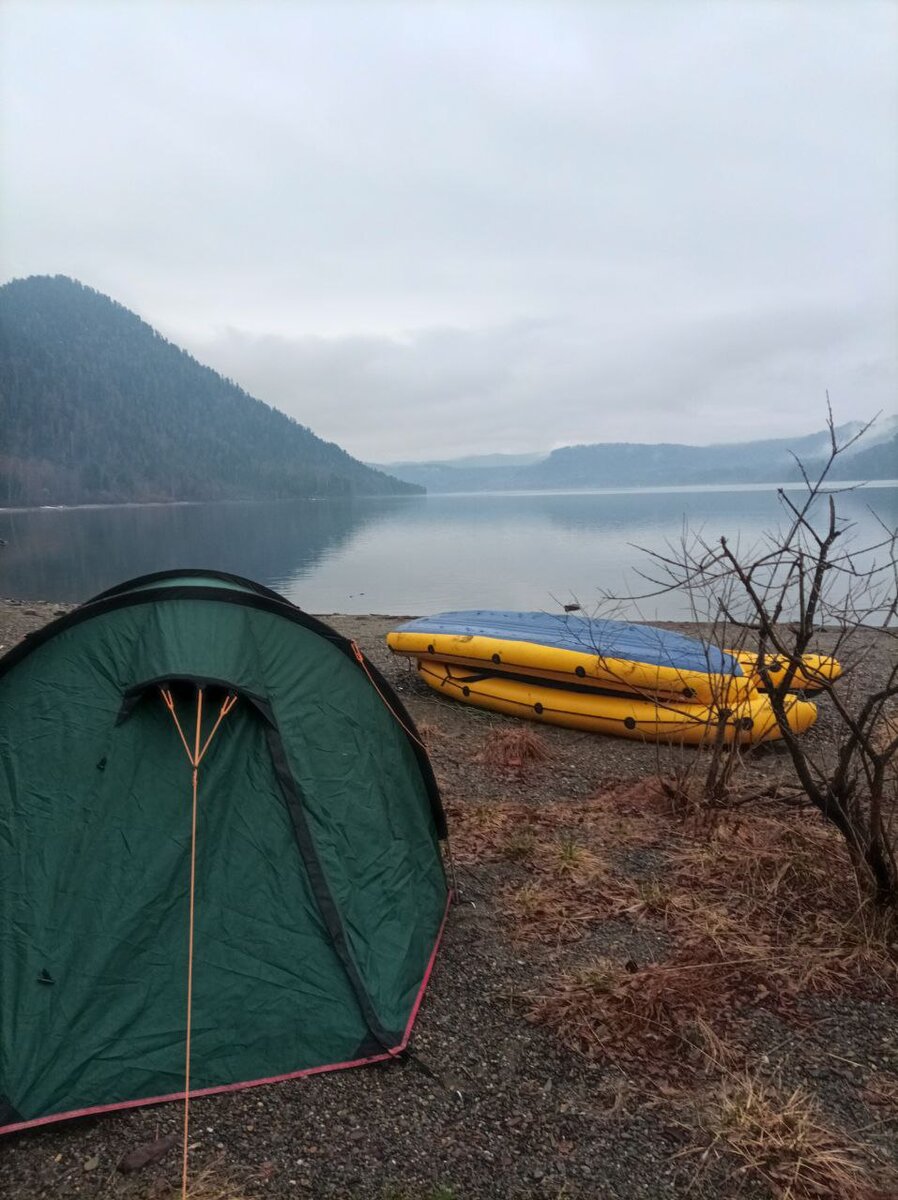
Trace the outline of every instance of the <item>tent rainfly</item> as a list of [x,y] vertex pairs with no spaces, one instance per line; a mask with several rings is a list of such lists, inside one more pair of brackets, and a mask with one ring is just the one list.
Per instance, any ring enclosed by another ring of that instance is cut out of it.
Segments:
[[404,1049],[435,957],[449,896],[439,846],[446,825],[430,764],[402,703],[354,644],[267,589],[235,576],[192,570],[149,575],[106,592],[42,629],[0,659],[0,1133],[93,1112],[244,1087],[388,1058]]

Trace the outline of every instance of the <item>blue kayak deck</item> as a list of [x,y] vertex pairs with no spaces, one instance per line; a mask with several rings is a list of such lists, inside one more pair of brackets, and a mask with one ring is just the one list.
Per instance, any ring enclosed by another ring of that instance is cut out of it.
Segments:
[[656,666],[720,675],[743,676],[743,670],[736,659],[707,643],[668,630],[607,619],[594,619],[576,615],[488,610],[472,610],[443,613],[416,619],[399,627],[398,632],[416,632],[462,636],[473,636],[523,642]]

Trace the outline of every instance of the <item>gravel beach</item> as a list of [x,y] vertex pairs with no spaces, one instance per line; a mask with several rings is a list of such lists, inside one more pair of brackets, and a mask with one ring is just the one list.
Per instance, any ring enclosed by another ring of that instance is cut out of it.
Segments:
[[[199,1100],[192,1104],[192,1170],[233,1189],[207,1192],[210,1197],[343,1197],[347,1200],[484,1200],[495,1197],[665,1198],[778,1195],[774,1187],[744,1174],[735,1158],[695,1153],[704,1132],[675,1096],[646,1084],[639,1071],[569,1050],[549,1029],[526,1019],[521,997],[553,971],[592,952],[638,966],[665,958],[669,942],[663,925],[649,915],[596,917],[580,939],[564,945],[520,941],[508,928],[503,897],[527,875],[527,863],[510,857],[476,862],[462,854],[459,861],[460,900],[450,914],[441,952],[419,1017],[409,1057],[395,1064],[341,1072]],[[549,755],[524,772],[491,766],[483,750],[497,734],[521,724],[444,700],[419,683],[411,666],[388,651],[383,638],[401,617],[332,615],[322,618],[356,641],[396,687],[424,735],[450,815],[516,801],[538,810],[581,805],[596,795],[630,795],[637,782],[675,770],[691,752],[550,727],[539,729]],[[898,1168],[898,1000],[888,984],[863,995],[799,996],[789,1021],[758,1004],[751,1014],[752,1058],[791,1086],[810,1090],[826,1123],[869,1145],[872,1178]],[[116,1165],[133,1147],[181,1129],[182,1109],[171,1104],[47,1127],[0,1139],[0,1196],[10,1200],[50,1198],[167,1196],[180,1175],[177,1149],[135,1175],[120,1174]],[[606,847],[609,872],[639,887],[664,875],[665,845],[645,840]],[[67,607],[43,602],[0,602],[0,654]],[[789,772],[783,749],[768,745],[747,756],[745,771],[755,787],[772,793]],[[888,638],[864,632],[870,680],[887,670]],[[822,705],[818,723],[807,736],[822,750],[832,738],[832,718]],[[891,1106],[875,1104],[876,1094],[892,1096]]]

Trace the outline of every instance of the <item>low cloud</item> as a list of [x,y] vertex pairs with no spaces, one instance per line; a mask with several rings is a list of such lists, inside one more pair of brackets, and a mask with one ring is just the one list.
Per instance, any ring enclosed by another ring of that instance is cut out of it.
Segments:
[[112,296],[244,386],[365,459],[381,460],[535,448],[603,439],[708,441],[797,432],[820,425],[828,387],[837,412],[852,419],[892,405],[896,389],[898,249],[897,10],[894,4],[584,3],[573,0],[459,0],[451,5],[397,0],[333,3],[256,0],[160,4],[158,0],[4,0],[0,5],[0,250],[9,275],[66,273]]
[[888,340],[889,310],[846,312],[812,308],[802,312],[720,315],[643,330],[526,320],[483,330],[435,328],[397,337],[283,337],[226,329],[213,339],[192,341],[189,348],[203,361],[358,456],[371,461],[449,457],[466,453],[547,449],[574,442],[627,440],[711,443],[806,432],[822,426],[828,389],[838,418],[865,417],[892,407],[898,376],[895,361],[881,353]]

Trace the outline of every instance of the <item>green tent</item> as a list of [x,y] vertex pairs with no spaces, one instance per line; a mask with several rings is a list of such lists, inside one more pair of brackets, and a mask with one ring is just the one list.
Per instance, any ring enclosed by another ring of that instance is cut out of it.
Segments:
[[435,954],[449,897],[439,847],[446,826],[431,768],[405,708],[356,646],[266,588],[233,576],[201,570],[148,575],[105,593],[34,634],[0,660],[0,1132],[80,1114],[184,1097],[187,1061],[191,1096],[388,1058],[405,1048]]

